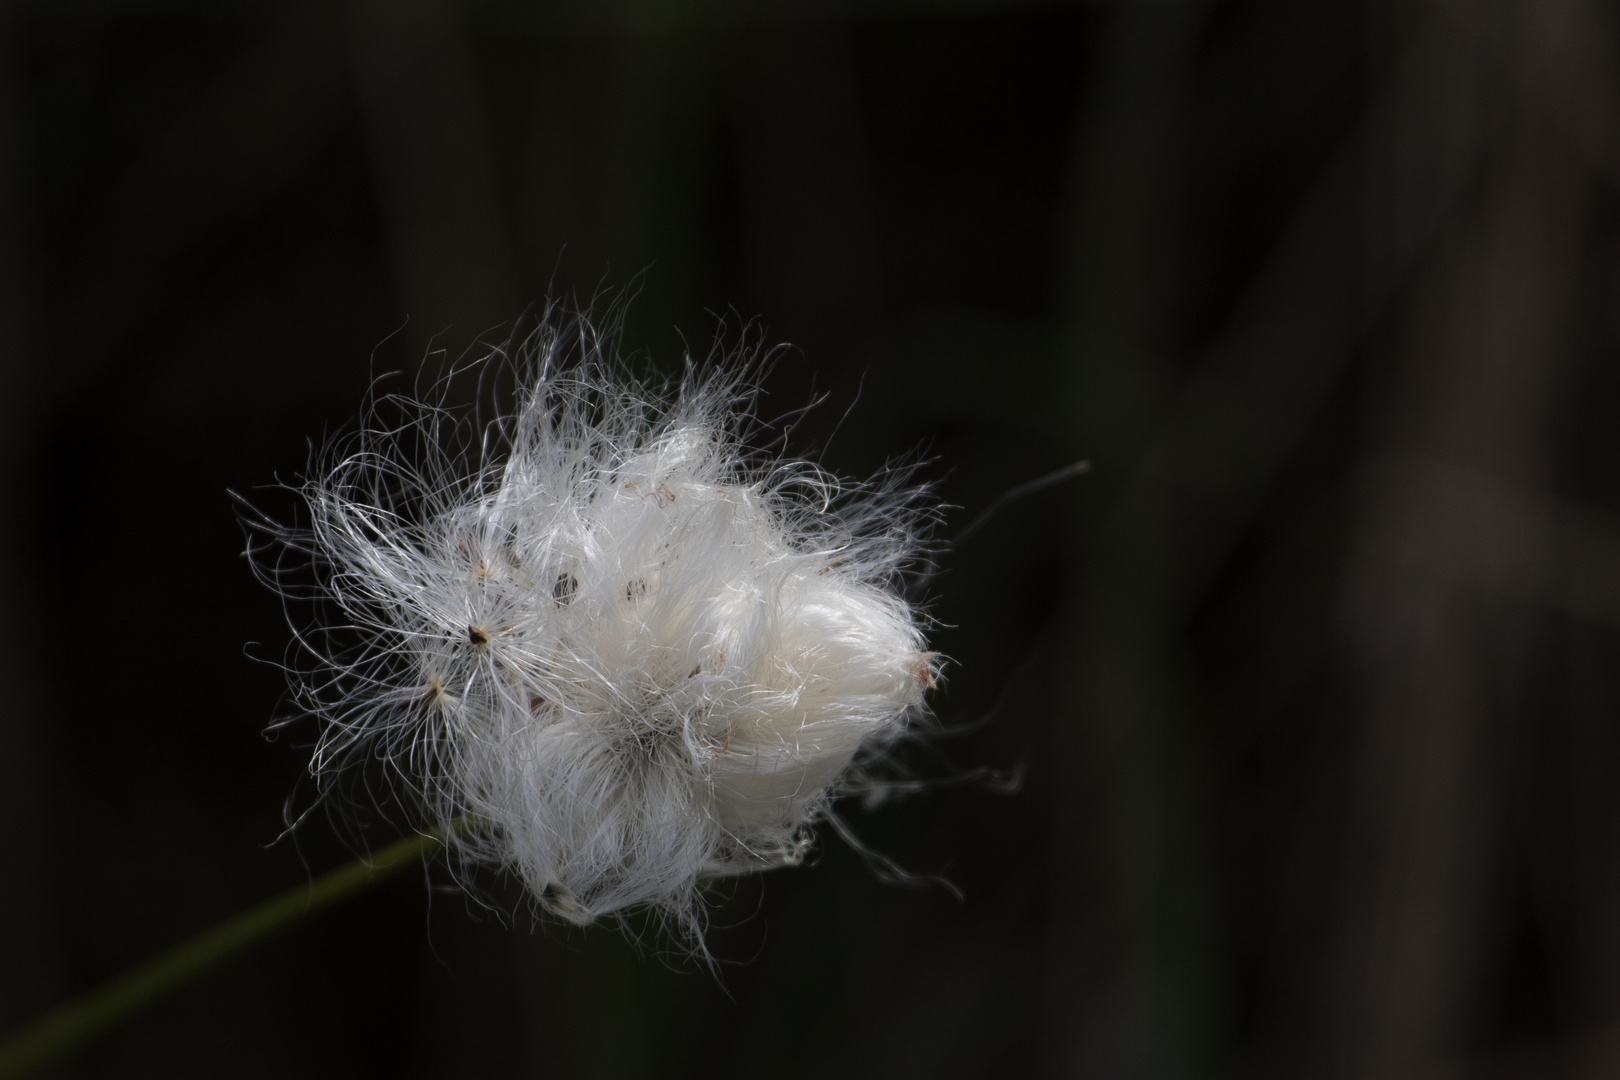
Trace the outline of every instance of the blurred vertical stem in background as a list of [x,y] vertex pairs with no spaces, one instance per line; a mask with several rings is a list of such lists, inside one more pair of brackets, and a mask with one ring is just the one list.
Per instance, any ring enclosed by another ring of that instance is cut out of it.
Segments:
[[[1058,725],[1059,759],[1083,762],[1094,754],[1099,845],[1106,881],[1086,895],[1086,806],[1074,797],[1055,806],[1051,1070],[1059,1074],[1109,1069],[1176,1078],[1213,1072],[1229,1030],[1226,960],[1219,948],[1220,911],[1206,747],[1190,703],[1190,633],[1199,611],[1364,337],[1365,315],[1360,270],[1360,139],[1340,141],[1219,331],[1185,358],[1176,356],[1176,214],[1188,194],[1177,182],[1177,150],[1184,150],[1194,53],[1208,10],[1188,3],[1120,3],[1112,13],[1076,148],[1068,393],[1083,452],[1097,462],[1097,484],[1075,530],[1081,561],[1072,611],[1080,658],[1072,674],[1078,723]],[[1088,985],[1100,970],[1116,986]],[[1111,910],[1117,926],[1099,925],[1099,913]],[[1127,1016],[1098,1011],[1109,1000]]]
[[24,17],[9,5],[0,11],[0,502],[8,526],[0,531],[0,684],[6,688],[5,708],[0,711],[0,820],[10,826],[0,833],[5,859],[4,885],[0,894],[0,1031],[13,1025],[60,995],[61,971],[60,944],[50,896],[54,836],[60,817],[53,805],[37,668],[31,661],[26,609],[30,577],[20,538],[33,533],[33,501],[27,488],[26,471],[38,387],[30,331],[30,306],[34,298],[24,250],[23,149],[26,135],[22,105],[24,67],[18,37]]
[[604,252],[617,280],[624,282],[644,270],[656,276],[656,287],[644,291],[630,310],[628,340],[633,347],[648,347],[652,356],[667,356],[670,327],[681,326],[696,334],[707,328],[692,320],[703,308],[714,273],[714,250],[705,204],[715,153],[719,62],[727,28],[701,4],[663,5],[642,4],[626,19],[619,42],[606,186],[603,196]]
[[[1097,474],[1082,524],[1077,524],[1082,652],[1072,695],[1078,717],[1054,725],[1058,760],[1100,761],[1102,823],[1085,821],[1092,811],[1072,782],[1054,787],[1053,901],[1047,1067],[1051,1075],[1089,1075],[1124,1068],[1120,1075],[1193,1076],[1209,1042],[1207,929],[1200,921],[1208,905],[1207,872],[1198,854],[1194,800],[1165,617],[1166,524],[1152,508],[1127,536],[1103,525],[1164,414],[1171,384],[1169,287],[1178,189],[1173,149],[1183,77],[1205,6],[1201,0],[1114,4],[1093,59],[1094,80],[1083,89],[1072,168],[1069,338],[1062,368],[1080,453],[1096,462]],[[1111,884],[1089,889],[1080,869],[1099,859]],[[1100,851],[1075,850],[1089,834],[1104,834]],[[1101,969],[1109,986],[1088,985]]]
[[449,0],[360,0],[349,9],[350,50],[377,195],[385,228],[390,274],[409,321],[405,330],[406,358],[415,365],[434,347],[460,349],[484,331],[512,320],[523,294],[496,176],[496,160],[464,11]]
[[[1536,764],[1525,752],[1560,721],[1539,680],[1565,647],[1544,615],[1523,601],[1544,601],[1534,584],[1570,572],[1552,542],[1559,529],[1537,492],[1563,489],[1572,429],[1566,415],[1584,341],[1580,315],[1603,222],[1596,195],[1614,184],[1618,71],[1612,6],[1581,0],[1436,1],[1374,4],[1374,68],[1387,106],[1369,138],[1368,293],[1400,293],[1371,358],[1384,381],[1358,486],[1357,527],[1342,594],[1347,666],[1354,675],[1356,741],[1335,949],[1324,969],[1323,1021],[1311,1073],[1367,1077],[1417,1074],[1474,1049],[1502,968],[1503,884],[1519,872],[1511,803],[1533,784]],[[1590,1075],[1613,1075],[1613,1059]],[[1457,1065],[1458,1074],[1497,1071]],[[1513,1068],[1541,1074],[1527,1059]]]

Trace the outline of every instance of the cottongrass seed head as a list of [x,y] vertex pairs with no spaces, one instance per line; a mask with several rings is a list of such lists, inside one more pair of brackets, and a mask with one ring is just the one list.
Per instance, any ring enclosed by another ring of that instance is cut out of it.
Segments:
[[300,490],[309,512],[307,528],[251,519],[249,554],[262,577],[289,598],[315,600],[318,623],[296,629],[295,698],[321,725],[310,768],[322,793],[356,762],[378,757],[430,828],[465,821],[454,844],[461,857],[516,871],[542,909],[575,923],[647,908],[700,951],[705,887],[721,878],[800,863],[838,796],[882,790],[883,757],[922,716],[939,668],[923,637],[923,619],[901,590],[921,559],[934,517],[906,469],[891,469],[868,483],[843,483],[814,464],[765,452],[754,410],[764,363],[757,348],[718,354],[671,382],[633,378],[615,352],[616,330],[552,313],[517,347],[496,349],[481,367],[516,377],[515,407],[490,422],[446,407],[442,382],[434,404],[375,394],[362,429],[326,453]]

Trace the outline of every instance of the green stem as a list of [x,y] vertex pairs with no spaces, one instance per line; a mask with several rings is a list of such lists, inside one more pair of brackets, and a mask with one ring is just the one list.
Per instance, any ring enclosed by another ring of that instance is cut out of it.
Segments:
[[432,832],[401,840],[371,856],[326,873],[305,886],[292,888],[171,948],[105,984],[58,1007],[0,1040],[0,1078],[20,1077],[68,1051],[281,927],[348,897],[441,849],[449,832],[460,831],[464,824],[459,820]]

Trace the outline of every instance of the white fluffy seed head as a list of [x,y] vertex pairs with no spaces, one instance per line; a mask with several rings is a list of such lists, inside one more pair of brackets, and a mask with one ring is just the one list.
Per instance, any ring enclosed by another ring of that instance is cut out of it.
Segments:
[[[376,755],[410,785],[431,826],[465,817],[474,824],[458,843],[463,854],[517,871],[544,909],[578,923],[641,906],[655,909],[697,940],[705,885],[717,878],[801,862],[815,826],[839,795],[878,783],[872,767],[920,714],[938,673],[915,610],[900,592],[933,520],[903,469],[851,486],[811,464],[761,453],[752,412],[762,363],[745,349],[663,385],[633,379],[613,354],[613,339],[579,318],[547,318],[508,361],[518,380],[516,409],[484,427],[438,406],[387,396],[375,402],[366,426],[301,488],[311,516],[307,530],[254,522],[283,551],[308,556],[328,624],[299,634],[309,657],[294,685],[302,705],[322,721],[311,767],[323,791],[357,755]],[[259,559],[261,575],[290,595],[286,564]]]

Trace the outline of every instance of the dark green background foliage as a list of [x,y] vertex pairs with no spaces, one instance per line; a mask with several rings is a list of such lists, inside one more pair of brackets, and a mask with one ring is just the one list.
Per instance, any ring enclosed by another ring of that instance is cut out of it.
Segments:
[[[307,804],[307,726],[260,737],[285,706],[282,605],[252,581],[227,488],[286,519],[310,445],[351,425],[373,373],[436,371],[545,298],[636,294],[625,343],[665,370],[755,318],[767,342],[785,341],[762,411],[782,415],[824,394],[790,446],[852,476],[919,449],[955,528],[1014,485],[1083,457],[1094,472],[1016,504],[944,561],[928,591],[950,677],[934,704],[948,723],[994,720],[915,758],[927,773],[1026,766],[1019,795],[955,785],[848,818],[873,848],[965,892],[886,886],[832,836],[808,867],[726,887],[712,912],[717,979],[652,937],[534,925],[511,881],[478,882],[493,911],[464,900],[443,867],[396,879],[213,973],[59,1067],[59,1076],[1193,1076],[1611,1075],[1620,1056],[1620,820],[1615,627],[1620,624],[1620,321],[1620,35],[1598,0],[1136,0],[1073,6],[989,1],[618,4],[351,0],[347,4],[13,3],[0,20],[0,617],[0,1024],[9,1027],[351,852],[321,814],[279,841],[285,800]],[[399,826],[360,818],[366,842],[387,843]]]

